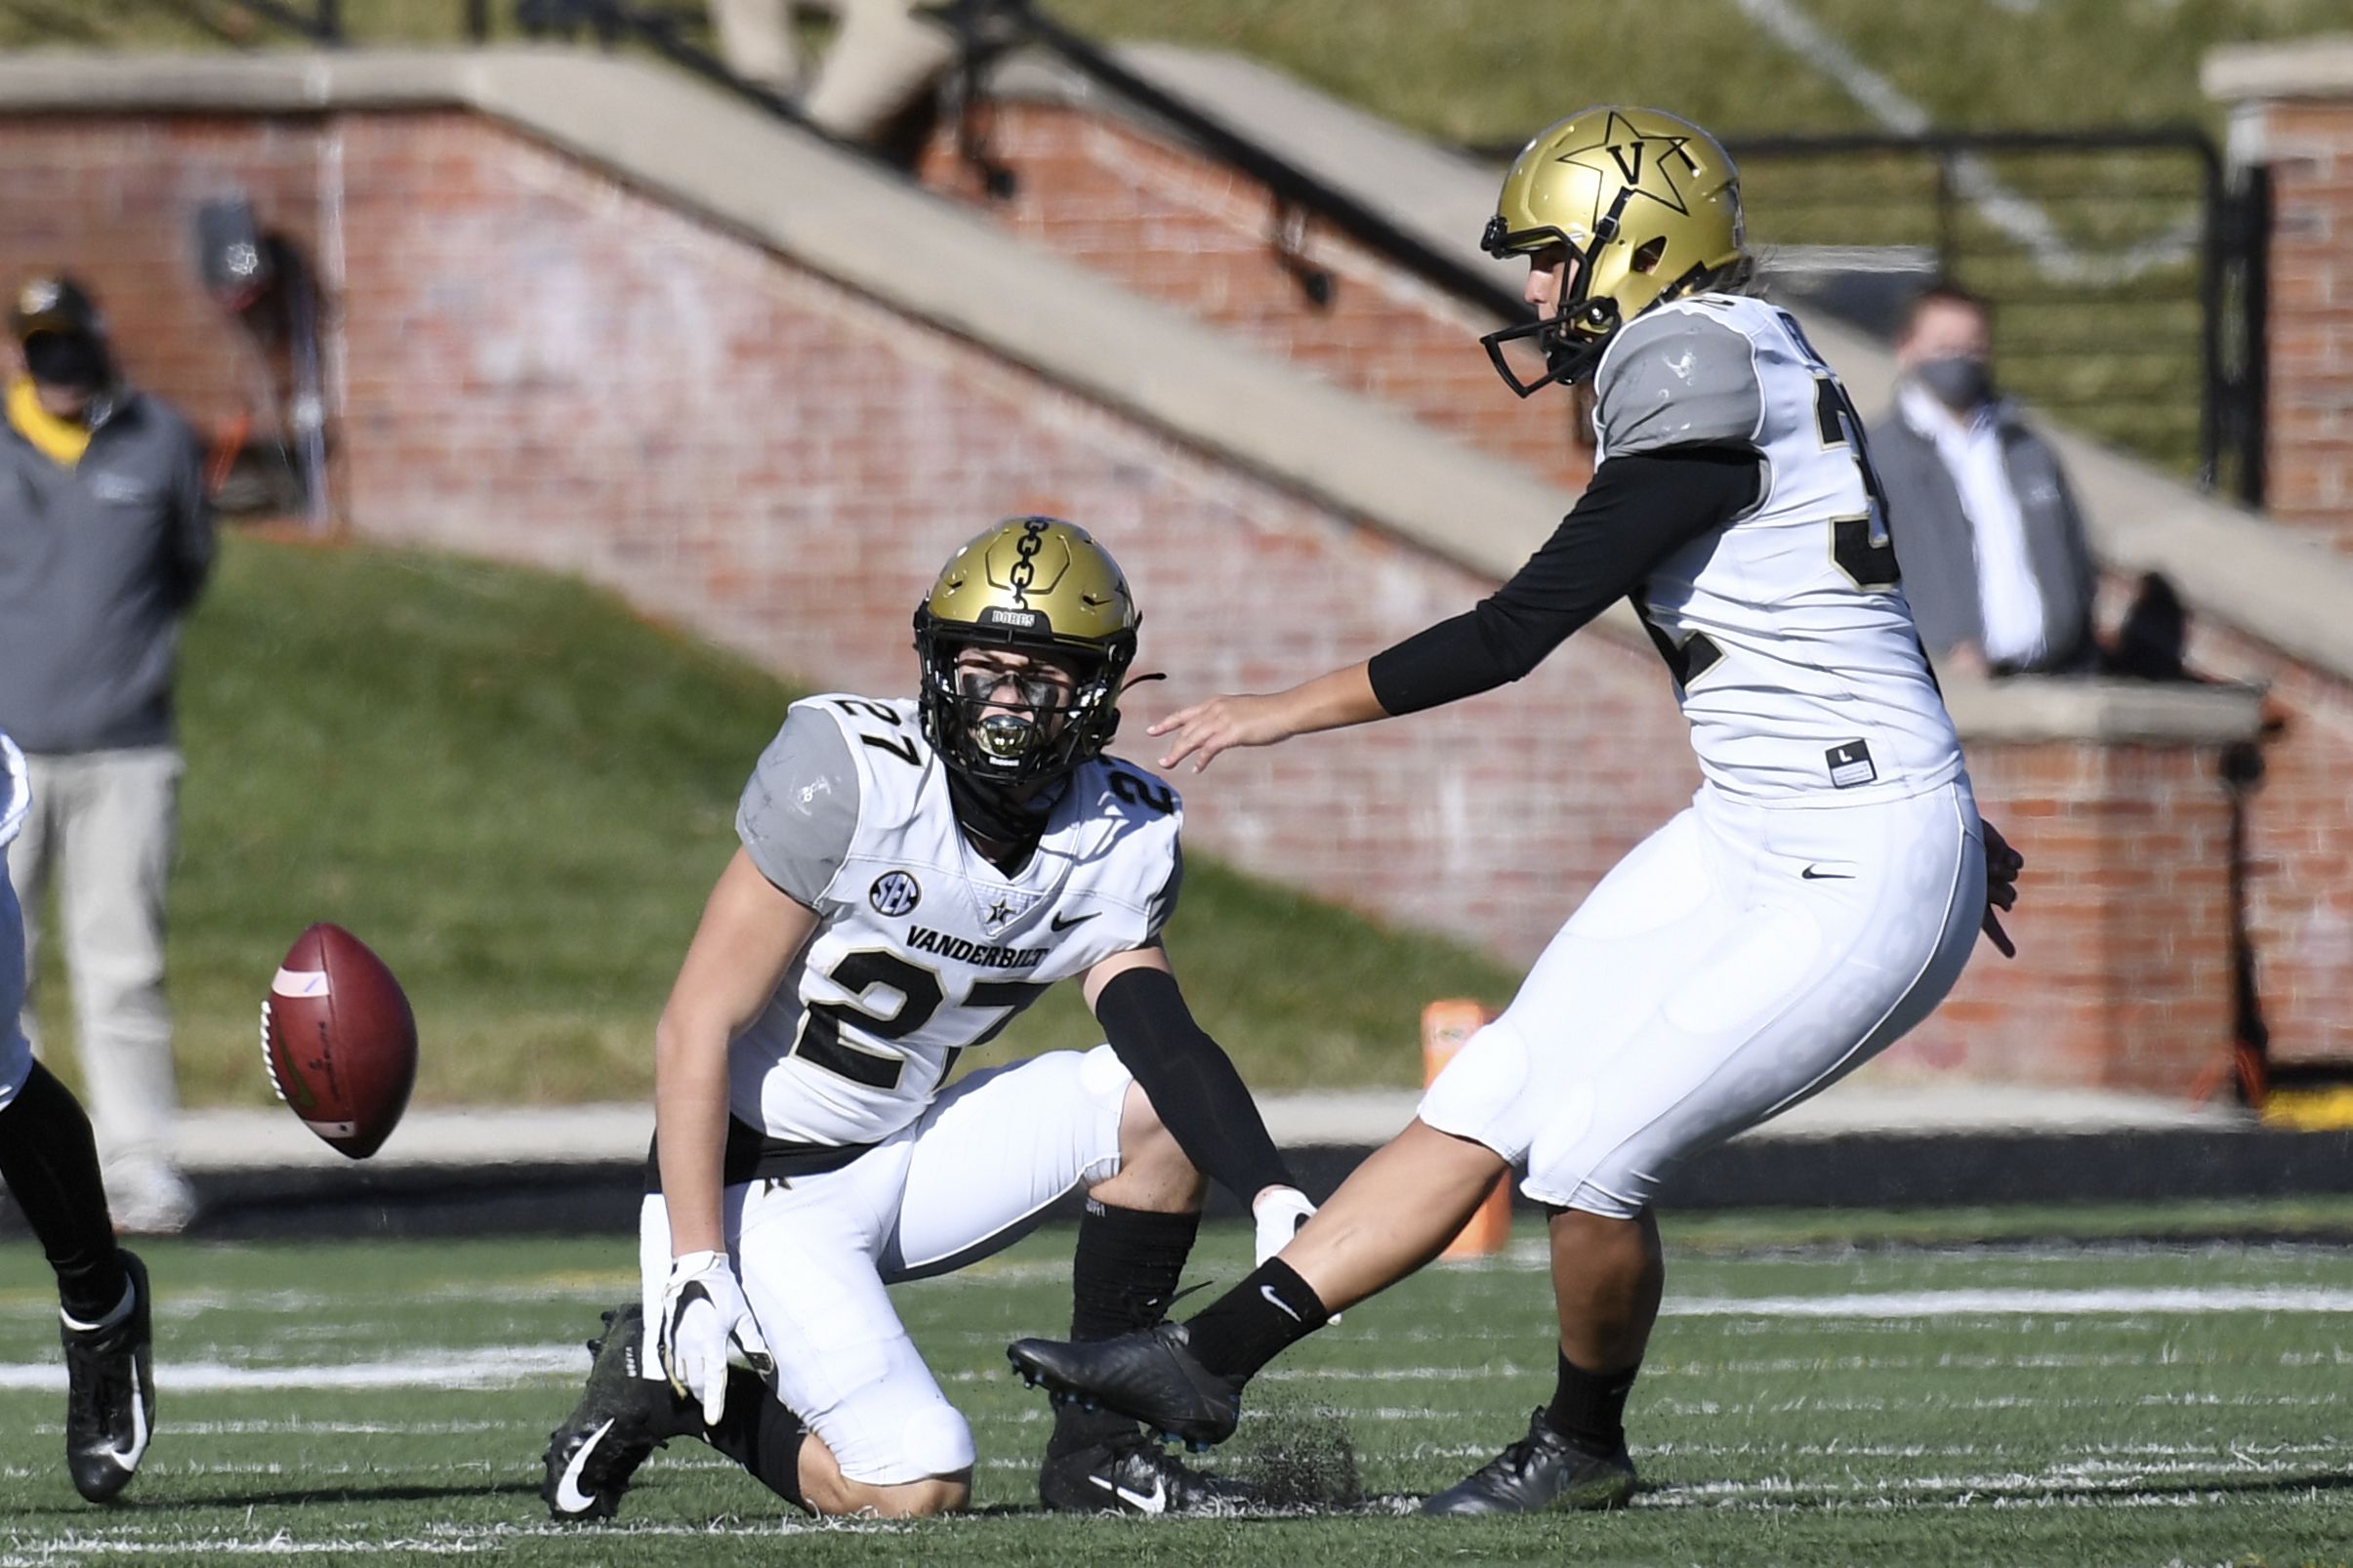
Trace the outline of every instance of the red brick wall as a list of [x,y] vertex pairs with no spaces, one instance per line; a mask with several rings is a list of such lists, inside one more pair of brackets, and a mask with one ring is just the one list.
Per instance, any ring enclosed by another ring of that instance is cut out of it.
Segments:
[[2250,811],[2250,870],[2253,880],[2250,907],[2262,1004],[2277,1054],[2285,1058],[2353,1058],[2353,684],[2315,672],[2230,629],[2201,623],[2192,647],[2199,667],[2220,676],[2269,685],[2271,703],[2286,722],[2281,732],[2263,747],[2267,774]]
[[202,425],[214,428],[244,410],[260,371],[252,343],[206,296],[196,276],[192,222],[197,206],[237,186],[249,193],[267,223],[315,246],[322,144],[315,122],[186,117],[106,122],[50,119],[5,122],[5,157],[0,159],[0,284],[12,302],[17,284],[34,272],[63,268],[90,285],[107,316],[119,355],[136,381],[173,400]]
[[2262,140],[2270,163],[2274,208],[2271,240],[2266,508],[2279,519],[2319,531],[2340,550],[2353,550],[2353,99],[2264,104]]
[[[1575,397],[1551,393],[1519,403],[1500,382],[1476,339],[1500,323],[1424,285],[1318,221],[1285,220],[1270,193],[1245,177],[1189,150],[1152,140],[1115,119],[1051,104],[1008,101],[988,106],[987,155],[1017,182],[1011,199],[988,199],[948,126],[926,148],[920,173],[932,186],[984,206],[1023,238],[1217,323],[1336,384],[1397,403],[1457,439],[1506,457],[1571,487],[1582,487],[1591,466]],[[1329,304],[1318,306],[1304,292],[1285,250],[1335,279]]]
[[1977,1077],[2181,1092],[2221,1062],[2229,1039],[2231,983],[2227,891],[2228,804],[2215,779],[2216,753],[2209,748],[2043,744],[1972,746],[1970,770],[1983,810],[2029,860],[2021,907],[2004,921],[2021,953],[2007,963],[1985,941],[1950,1002],[1925,1025],[1890,1051],[1882,1072],[1910,1077],[1959,1069]]
[[[809,272],[501,128],[455,114],[341,116],[329,122],[0,122],[0,269],[63,258],[114,293],[131,361],[158,385],[199,407],[228,395],[209,309],[181,275],[186,207],[233,176],[266,197],[267,217],[338,256],[338,420],[347,514],[367,532],[579,571],[616,587],[642,606],[813,682],[887,691],[909,687],[906,615],[947,549],[997,515],[1036,508],[1098,528],[1128,567],[1147,614],[1142,663],[1174,678],[1138,701],[1145,715],[1215,689],[1269,685],[1349,658],[1471,600],[1485,583]],[[1589,634],[1521,684],[1449,710],[1230,759],[1188,786],[1191,837],[1204,848],[1403,924],[1445,929],[1525,962],[1610,863],[1686,801],[1696,777],[1664,674],[1649,651]],[[2176,1089],[2223,1051],[2226,995],[2215,843],[2222,815],[2209,752],[1986,747],[1974,759],[1981,796],[2035,861],[2034,906],[2014,923],[2027,954],[2013,967],[1983,956],[1953,1004],[1891,1067]],[[51,204],[32,250],[19,218],[38,199]],[[75,180],[44,186],[30,174],[69,155]]]

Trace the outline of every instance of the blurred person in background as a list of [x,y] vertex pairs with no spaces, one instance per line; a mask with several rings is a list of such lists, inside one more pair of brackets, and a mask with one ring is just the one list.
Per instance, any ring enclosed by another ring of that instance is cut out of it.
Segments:
[[[177,1094],[164,978],[164,891],[176,842],[176,802],[183,762],[176,744],[173,698],[179,628],[206,578],[215,547],[198,440],[185,420],[159,400],[123,384],[103,320],[89,293],[70,278],[50,275],[26,283],[11,311],[15,359],[0,440],[0,726],[16,736],[27,758],[33,803],[8,851],[8,874],[23,910],[28,955],[35,946],[43,894],[55,871],[82,1065],[115,1223],[130,1233],[176,1233],[193,1217],[194,1200],[170,1152]],[[28,988],[21,1024],[32,1038],[34,1012]]]
[[[871,141],[927,92],[957,58],[955,35],[920,13],[939,9],[938,0],[811,0],[804,6],[789,0],[710,0],[709,11],[723,60],[733,73],[798,103],[808,119],[833,136]],[[804,63],[793,23],[796,9],[831,13],[840,28],[812,74]]]
[[1924,643],[1939,671],[1995,676],[2089,672],[2097,658],[2091,614],[2096,579],[2081,516],[2055,452],[1999,391],[1991,360],[1991,311],[1985,300],[1958,286],[1938,283],[1914,301],[1895,349],[1900,377],[1893,406],[1869,433],[1906,591]]

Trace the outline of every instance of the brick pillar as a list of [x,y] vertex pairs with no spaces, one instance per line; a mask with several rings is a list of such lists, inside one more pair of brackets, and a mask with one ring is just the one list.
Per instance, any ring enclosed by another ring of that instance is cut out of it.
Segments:
[[2271,174],[2274,208],[2269,268],[2267,508],[2277,519],[2312,530],[2339,550],[2353,551],[2353,36],[2219,50],[2209,57],[2204,76],[2208,94],[2232,104],[2231,153],[2237,163],[2265,165]]

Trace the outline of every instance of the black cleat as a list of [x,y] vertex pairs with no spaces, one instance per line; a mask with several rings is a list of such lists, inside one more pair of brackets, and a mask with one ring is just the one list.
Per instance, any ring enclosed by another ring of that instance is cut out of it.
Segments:
[[1044,1385],[1056,1400],[1074,1399],[1089,1408],[1104,1408],[1139,1421],[1165,1440],[1183,1440],[1197,1452],[1232,1436],[1238,1421],[1242,1382],[1211,1372],[1191,1352],[1185,1325],[1164,1322],[1150,1329],[1096,1341],[1067,1342],[1026,1338],[1007,1347],[1012,1367],[1033,1386]]
[[1424,1501],[1422,1513],[1459,1516],[1532,1512],[1551,1508],[1589,1510],[1625,1507],[1637,1488],[1636,1472],[1625,1448],[1608,1455],[1595,1455],[1576,1447],[1551,1429],[1541,1407],[1534,1413],[1529,1433],[1465,1479]]
[[1193,1470],[1138,1433],[1089,1445],[1059,1457],[1049,1455],[1040,1469],[1040,1497],[1049,1510],[1143,1516],[1235,1512],[1264,1505],[1259,1489],[1239,1480]]
[[701,1432],[699,1411],[663,1382],[642,1377],[643,1318],[641,1308],[633,1304],[604,1313],[605,1336],[587,1344],[594,1358],[581,1402],[551,1437],[546,1456],[542,1496],[555,1521],[568,1522],[612,1519],[633,1475],[653,1450],[671,1437]]
[[128,1282],[130,1306],[117,1321],[87,1329],[61,1325],[68,1378],[68,1404],[65,1429],[68,1466],[75,1488],[85,1500],[100,1504],[117,1497],[135,1475],[152,1433],[156,1398],[151,1368],[151,1300],[145,1267],[136,1256],[124,1250],[119,1255]]

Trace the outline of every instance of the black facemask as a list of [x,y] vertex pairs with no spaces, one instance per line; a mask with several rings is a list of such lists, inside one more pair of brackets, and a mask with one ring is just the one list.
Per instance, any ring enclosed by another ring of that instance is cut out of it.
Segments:
[[1994,399],[1995,386],[1990,365],[1981,358],[1956,355],[1927,360],[1915,367],[1912,375],[1940,402],[1957,414],[1968,414]]
[[1068,789],[1067,777],[1054,780],[1025,800],[1014,800],[1013,789],[974,777],[963,769],[951,766],[945,770],[952,807],[961,828],[998,850],[1000,863],[1009,867],[1019,864],[1034,850],[1054,808]]
[[103,388],[110,379],[111,368],[103,342],[87,336],[55,332],[37,332],[24,341],[23,350],[27,369],[36,383],[93,392]]

